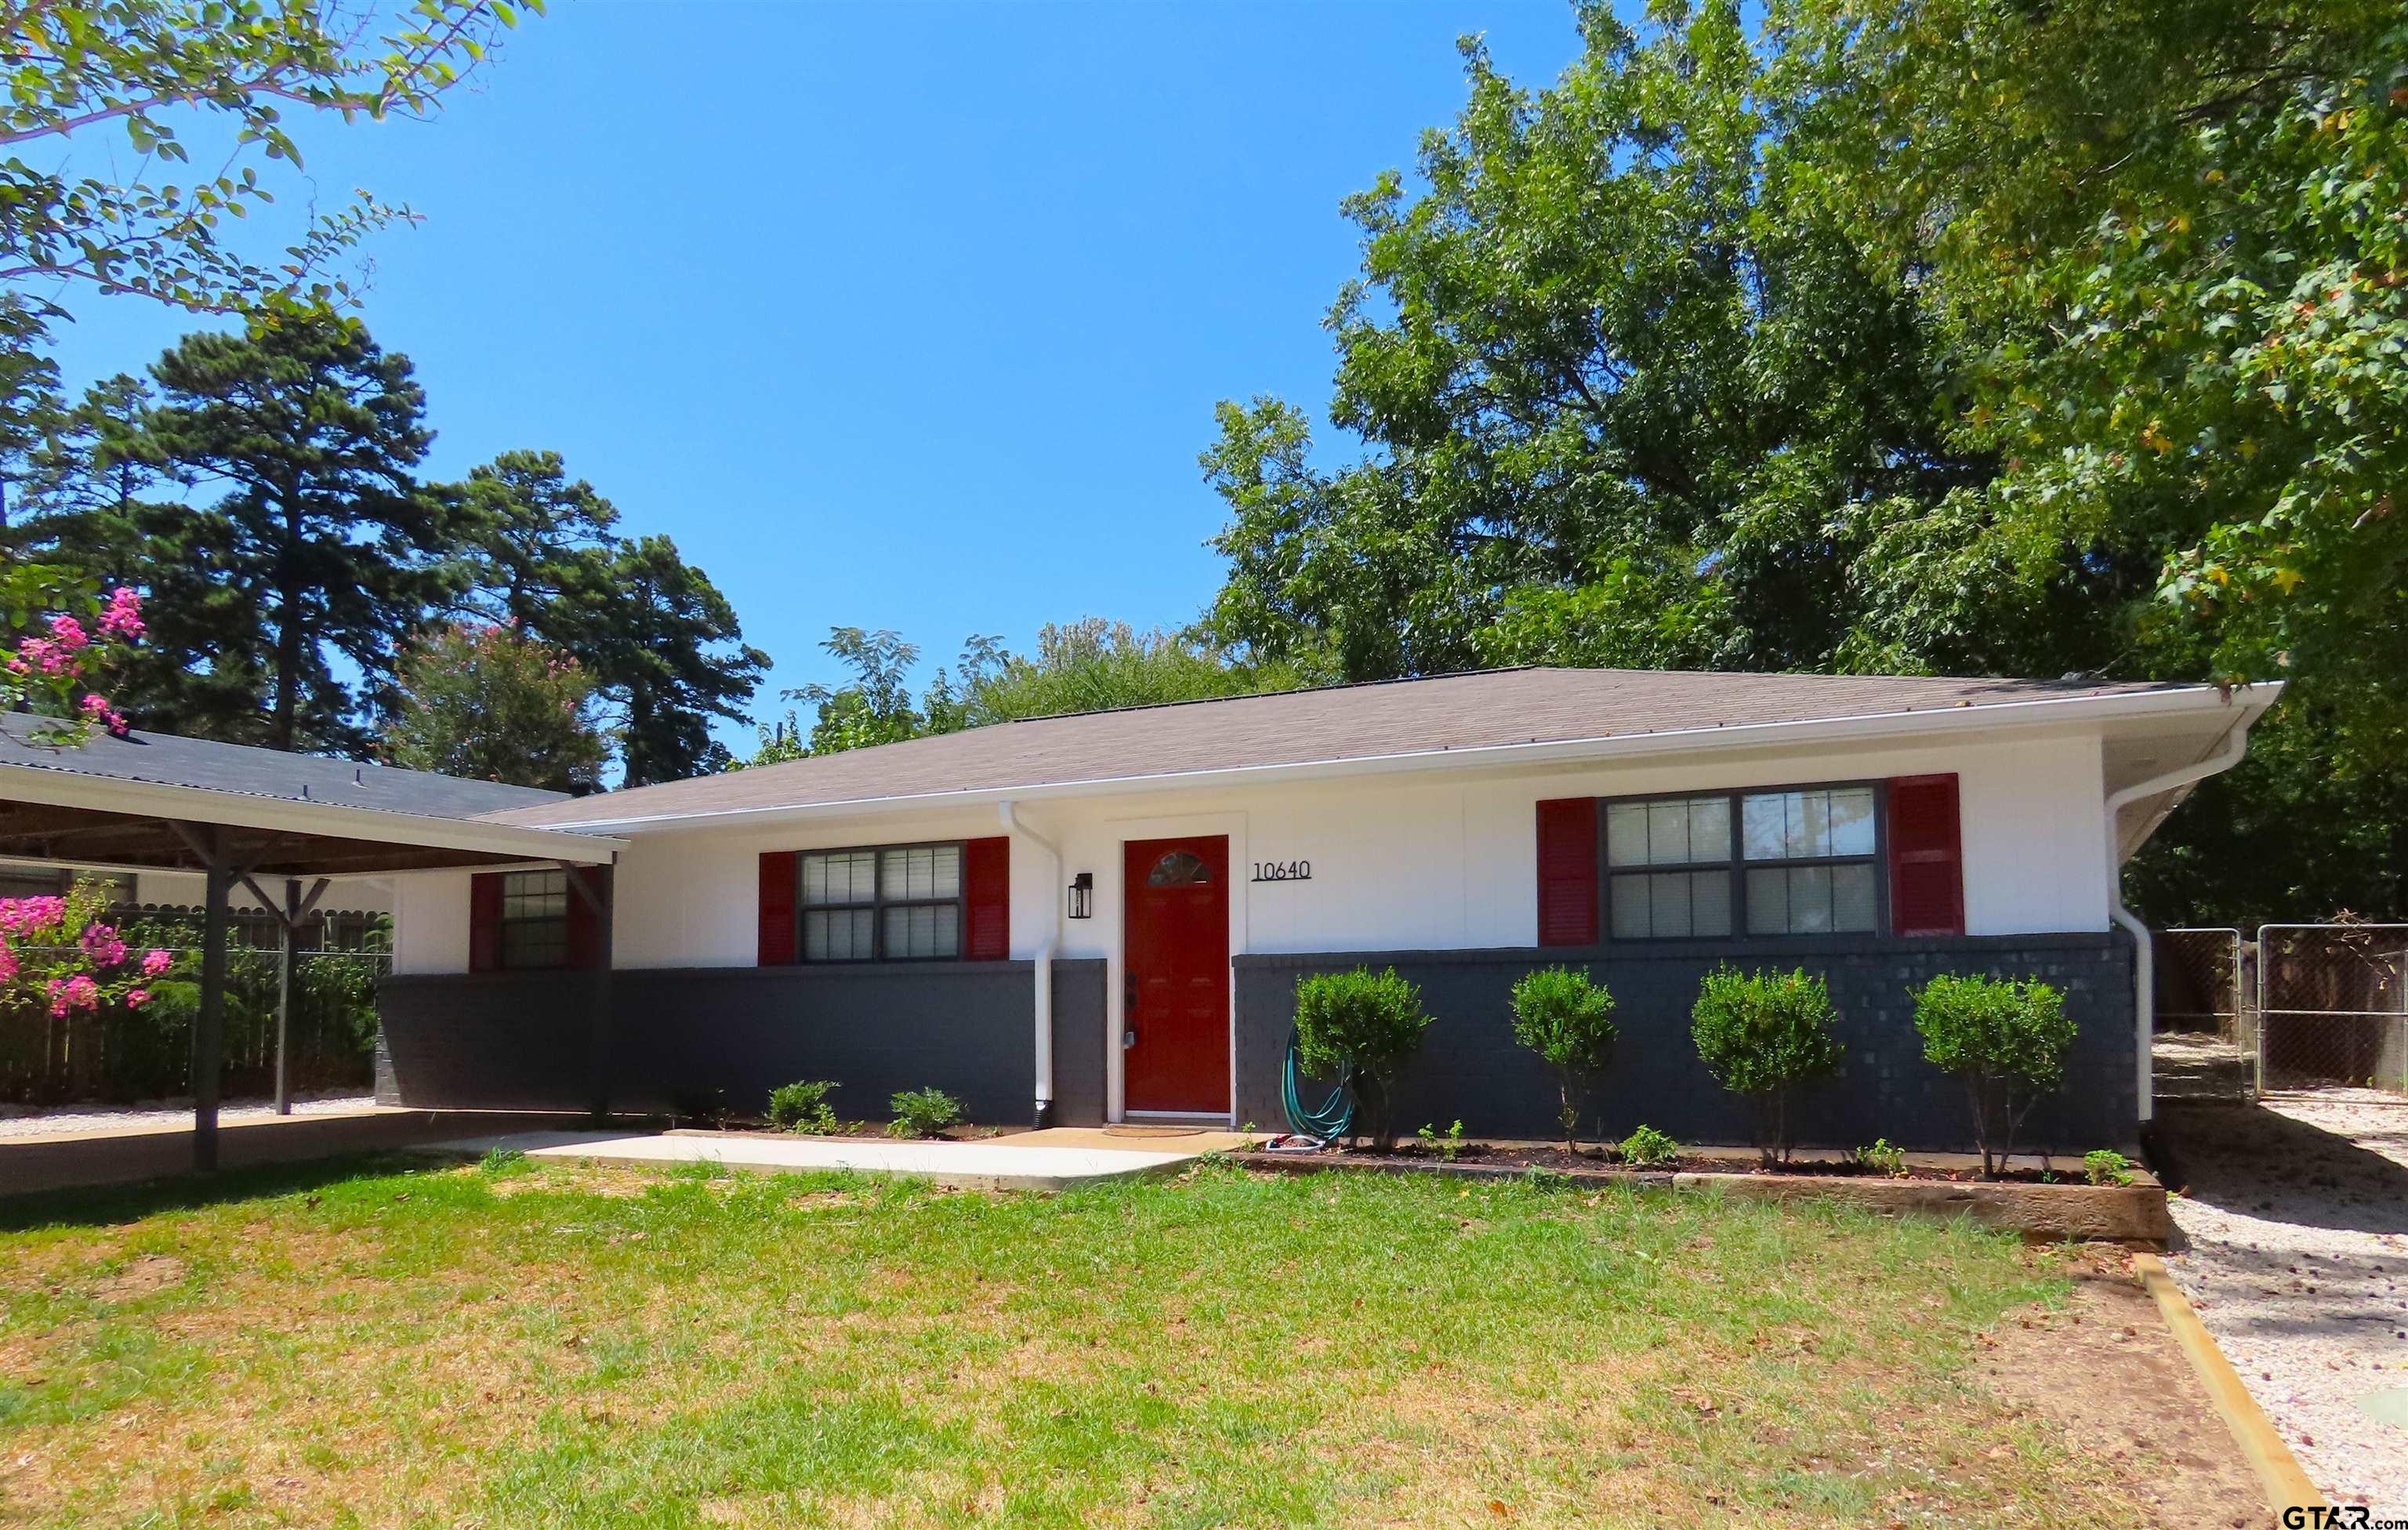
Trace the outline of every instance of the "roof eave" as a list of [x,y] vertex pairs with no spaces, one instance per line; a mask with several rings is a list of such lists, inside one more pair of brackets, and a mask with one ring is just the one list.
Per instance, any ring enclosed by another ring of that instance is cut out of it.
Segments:
[[0,765],[0,799],[178,822],[201,822],[231,827],[543,862],[605,865],[627,841],[593,833],[501,823],[482,819],[433,817],[376,808],[295,801],[195,786],[153,782],[11,765]]
[[[600,817],[549,827],[578,833],[651,833],[982,806],[1008,800],[1036,801],[1463,768],[1474,765],[1541,765],[1623,759],[1726,748],[1806,745],[2202,713],[2236,707],[2251,722],[2281,694],[2283,681],[2244,685],[2049,698],[1778,722],[1731,725],[1208,769],[673,813]],[[600,808],[614,800],[606,795],[586,800]]]

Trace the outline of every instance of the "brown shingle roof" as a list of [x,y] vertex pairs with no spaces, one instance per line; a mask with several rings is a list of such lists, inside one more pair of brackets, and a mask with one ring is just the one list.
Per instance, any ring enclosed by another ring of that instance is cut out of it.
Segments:
[[1522,668],[1034,719],[490,815],[499,822],[549,825],[851,802],[1380,757],[1433,751],[1582,739],[2191,689],[2180,685],[1928,678]]

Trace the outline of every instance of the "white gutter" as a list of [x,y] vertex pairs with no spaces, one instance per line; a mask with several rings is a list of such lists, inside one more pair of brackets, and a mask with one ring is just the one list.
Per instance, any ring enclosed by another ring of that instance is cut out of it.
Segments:
[[[2200,713],[2232,708],[2261,710],[2281,694],[2281,681],[2214,687],[1962,706],[1775,722],[1711,726],[1332,758],[1013,784],[1004,786],[595,818],[549,825],[576,832],[633,831],[719,823],[767,824],[998,802],[1124,794],[1276,780],[1312,780],[1412,771],[1583,763],[1712,749],[1781,747],[1973,731],[2004,726],[2078,725],[2100,721]],[[606,794],[589,800],[603,808],[618,799]]]
[[2105,798],[2105,852],[2111,921],[2131,935],[2134,944],[2135,1036],[2139,1118],[2144,1123],[2154,1117],[2153,1085],[2154,992],[2153,937],[2147,926],[2124,905],[2121,890],[2122,848],[2119,822],[2122,810],[2135,802],[2194,783],[2237,765],[2245,753],[2248,728],[2254,719],[2246,716],[2224,736],[2220,748],[2200,762],[2117,790]]
[[390,809],[292,799],[14,765],[0,765],[0,800],[108,812],[137,818],[206,822],[233,827],[315,836],[369,843],[481,853],[513,860],[607,865],[627,841],[595,835],[466,819],[405,813]]
[[1048,898],[1054,916],[1035,955],[1033,978],[1034,1070],[1035,1080],[1034,1124],[1040,1130],[1049,1124],[1053,1099],[1052,1006],[1052,964],[1060,940],[1063,911],[1062,876],[1064,860],[1058,847],[1019,819],[1014,802],[1008,800],[999,803],[999,815],[1008,832],[1024,836],[1047,853],[1054,866]]

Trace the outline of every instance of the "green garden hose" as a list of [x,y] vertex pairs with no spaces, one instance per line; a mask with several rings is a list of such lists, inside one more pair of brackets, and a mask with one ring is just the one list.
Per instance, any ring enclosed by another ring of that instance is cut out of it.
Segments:
[[1293,1028],[1287,1051],[1283,1089],[1283,1105],[1289,1127],[1296,1133],[1326,1143],[1349,1133],[1354,1108],[1352,1091],[1354,1069],[1351,1062],[1340,1065],[1336,1085],[1318,1108],[1308,1112],[1298,1099],[1303,1078],[1297,1044],[1297,1033]]

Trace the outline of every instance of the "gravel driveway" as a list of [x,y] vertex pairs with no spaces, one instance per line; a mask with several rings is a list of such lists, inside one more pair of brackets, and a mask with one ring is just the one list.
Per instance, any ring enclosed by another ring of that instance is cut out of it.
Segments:
[[[101,1130],[117,1130],[155,1126],[189,1127],[193,1114],[189,1101],[179,1107],[153,1106],[71,1108],[0,1117],[0,1140],[38,1137]],[[347,1095],[295,1098],[293,1112],[297,1115],[343,1114],[372,1108],[372,1095]],[[273,1116],[271,1101],[227,1101],[221,1106],[221,1122]]]
[[2168,1265],[2225,1352],[2314,1480],[2335,1502],[2368,1504],[2382,1517],[2408,1517],[2408,1425],[2380,1422],[2361,1408],[2361,1400],[2391,1390],[2408,1394],[2408,1101],[2370,1090],[2335,1090],[2272,1098],[2260,1106],[2170,1105],[2161,1115],[2162,1129],[2189,1184],[2171,1208],[2187,1246],[2169,1255]]

